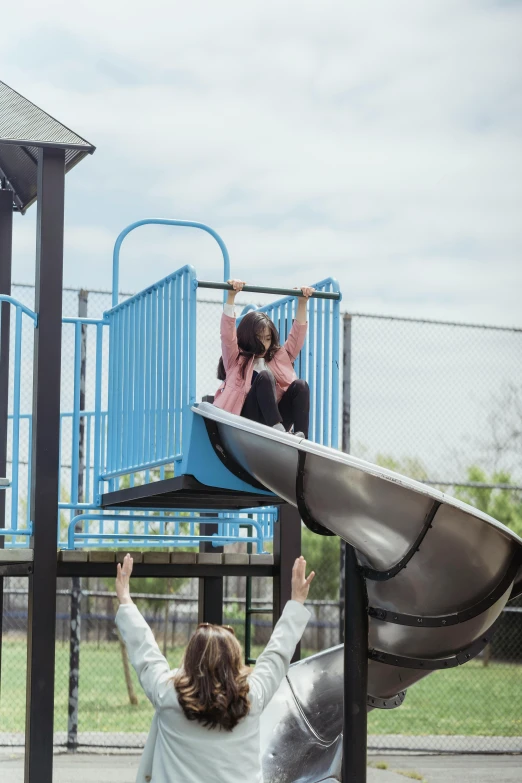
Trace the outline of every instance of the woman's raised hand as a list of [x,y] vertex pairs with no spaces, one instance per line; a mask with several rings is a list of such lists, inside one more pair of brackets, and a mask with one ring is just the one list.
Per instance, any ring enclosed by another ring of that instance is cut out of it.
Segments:
[[291,595],[291,599],[304,604],[305,601],[308,595],[310,585],[316,573],[313,570],[306,578],[306,561],[303,556],[301,556],[295,560],[292,572]]
[[312,287],[308,286],[302,286],[300,290],[305,298],[306,299],[310,298],[316,290]]
[[119,562],[117,565],[116,590],[117,596],[120,604],[127,603],[133,603],[130,594],[130,578],[133,568],[133,559],[130,554],[126,554],[122,566]]

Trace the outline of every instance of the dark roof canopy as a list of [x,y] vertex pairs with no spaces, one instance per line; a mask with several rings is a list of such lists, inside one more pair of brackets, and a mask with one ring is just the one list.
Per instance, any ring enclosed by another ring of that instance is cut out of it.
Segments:
[[36,106],[4,83],[0,81],[0,186],[12,189],[14,208],[23,213],[37,199],[37,174],[38,148],[47,147],[65,150],[66,171],[68,171],[88,154],[93,154],[95,147]]

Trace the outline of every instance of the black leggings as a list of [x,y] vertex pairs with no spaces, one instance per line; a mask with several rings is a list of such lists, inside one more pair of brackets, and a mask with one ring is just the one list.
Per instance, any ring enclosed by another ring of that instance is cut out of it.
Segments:
[[301,432],[308,438],[309,424],[310,392],[306,381],[298,379],[291,384],[280,400],[279,405],[276,401],[275,380],[273,374],[268,370],[264,370],[257,374],[247,395],[241,412],[241,416],[269,426],[282,423],[287,432],[293,424],[294,432]]

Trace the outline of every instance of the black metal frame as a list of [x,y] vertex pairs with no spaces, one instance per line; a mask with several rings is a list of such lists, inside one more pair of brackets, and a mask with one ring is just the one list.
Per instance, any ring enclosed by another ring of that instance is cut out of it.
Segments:
[[[9,377],[10,323],[11,309],[8,303],[1,303],[0,308],[0,476],[5,478],[7,466],[7,437],[8,415]],[[0,294],[11,295],[12,241],[13,213],[13,194],[11,190],[0,190]],[[3,576],[7,576],[0,569],[0,693],[1,691],[2,657],[3,617]],[[5,512],[6,506],[5,491],[0,491],[0,528],[5,527]],[[4,548],[4,537],[0,535],[0,549]]]
[[400,625],[415,627],[450,627],[473,619],[487,610],[505,593],[515,577],[522,562],[522,556],[518,550],[513,557],[504,576],[498,584],[489,594],[469,608],[456,613],[437,616],[427,616],[411,615],[392,611],[377,607],[369,606],[368,611],[370,616],[382,621]]
[[177,507],[188,508],[237,509],[278,504],[278,499],[261,495],[257,493],[248,493],[208,486],[201,483],[190,474],[141,485],[104,494],[101,498],[101,505],[103,509],[118,508],[131,508],[150,507],[171,509]]
[[[233,564],[195,564],[153,563],[134,563],[133,570],[133,576],[139,577],[184,578],[190,577],[199,578],[208,577],[247,576],[258,577],[263,576],[274,577],[276,573],[276,566],[268,564],[237,565]],[[116,567],[116,562],[75,562],[59,561],[57,568],[57,577],[71,577],[75,576],[108,578],[115,577]]]
[[34,528],[32,543],[34,551],[33,575],[29,576],[25,780],[51,783],[53,762],[54,684],[57,561],[56,554],[56,518],[59,496],[59,447],[63,260],[65,165],[65,151],[42,147],[39,151],[37,191],[38,195],[35,309],[38,313],[38,327],[35,332],[33,411],[32,474],[30,507]]
[[[207,622],[220,625],[223,623],[223,577],[218,568],[218,573],[214,572],[207,576],[201,577],[199,581],[198,598],[198,622]],[[203,553],[221,554],[224,550],[223,546],[214,547],[211,541],[200,542],[199,551]],[[210,536],[218,533],[218,525],[216,522],[200,524],[200,533],[206,536]],[[203,514],[200,516],[209,517],[215,517],[215,514]]]
[[498,625],[500,618],[483,634],[471,644],[464,648],[454,655],[436,659],[417,658],[386,653],[376,649],[368,649],[368,656],[369,658],[378,662],[403,668],[416,669],[420,669],[428,671],[432,671],[449,668],[453,668],[468,662],[479,654],[486,646],[490,641]]
[[[291,583],[292,569],[295,561],[301,554],[301,519],[297,510],[292,506],[286,504],[280,507],[279,518],[274,528],[274,561],[275,569],[273,587],[273,606],[274,610],[273,619],[274,626],[281,615],[285,605],[291,597]],[[292,663],[300,659],[300,643],[292,658]]]
[[433,521],[440,506],[441,502],[434,500],[427,514],[420,532],[410,548],[396,565],[384,571],[380,571],[367,566],[363,566],[363,571],[366,578],[376,581],[385,581],[394,577],[402,570],[407,567],[407,564],[418,550],[428,532],[433,526]]
[[344,677],[343,750],[342,777],[343,783],[365,783],[367,773],[367,710],[362,707],[367,704],[368,694],[368,621],[366,584],[363,571],[358,562],[356,552],[352,546],[345,545],[345,575],[344,650]]
[[32,563],[26,563],[22,563],[0,564],[0,579],[3,579],[4,577],[25,576],[30,576],[33,572],[33,567]]

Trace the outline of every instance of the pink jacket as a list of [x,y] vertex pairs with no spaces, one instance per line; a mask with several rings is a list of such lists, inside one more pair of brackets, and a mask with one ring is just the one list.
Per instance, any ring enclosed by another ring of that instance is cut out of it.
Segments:
[[[236,334],[236,319],[223,313],[221,320],[221,337],[222,353],[226,374],[226,379],[216,393],[214,404],[218,407],[236,415],[240,415],[246,397],[251,387],[254,361],[254,357],[249,361],[243,379],[240,374],[242,360],[239,356],[239,351]],[[293,365],[304,344],[307,331],[307,324],[301,324],[294,321],[286,342],[267,365],[273,374],[276,382],[276,396],[278,402],[292,382],[297,378]]]

